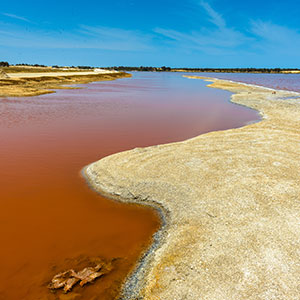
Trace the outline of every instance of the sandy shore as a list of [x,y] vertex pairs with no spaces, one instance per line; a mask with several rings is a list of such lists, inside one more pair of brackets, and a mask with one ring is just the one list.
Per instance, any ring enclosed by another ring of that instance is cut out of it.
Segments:
[[[163,216],[163,226],[155,238],[155,242],[124,286],[123,299],[171,299],[219,300],[229,299],[244,300],[299,299],[300,289],[300,224],[300,95],[292,92],[280,91],[222,80],[205,79],[212,82],[211,87],[224,89],[233,92],[232,102],[259,110],[263,121],[240,128],[209,133],[181,142],[144,148],[139,148],[109,156],[88,166],[85,171],[91,185],[100,192],[123,201],[143,203],[157,207]],[[298,96],[298,99],[288,98]]]
[[11,73],[7,72],[8,78],[0,78],[0,97],[33,96],[50,93],[54,93],[53,89],[60,89],[75,88],[62,85],[75,84],[80,84],[98,81],[112,80],[124,77],[132,77],[128,73],[112,71],[91,71],[85,72],[81,71],[75,72],[58,72],[60,71],[52,72],[26,72],[25,68],[25,72]]

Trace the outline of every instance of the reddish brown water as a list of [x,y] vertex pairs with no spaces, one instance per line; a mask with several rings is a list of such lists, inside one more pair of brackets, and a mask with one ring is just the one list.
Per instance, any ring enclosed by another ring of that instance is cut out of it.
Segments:
[[85,288],[76,287],[73,292],[81,294],[75,299],[113,299],[119,291],[121,283],[151,239],[152,234],[159,228],[159,218],[152,209],[119,203],[103,198],[90,189],[79,173],[84,166],[109,154],[136,147],[181,140],[209,131],[236,127],[258,118],[256,113],[248,109],[228,103],[229,93],[208,88],[200,81],[184,79],[180,74],[148,73],[135,73],[132,79],[128,79],[85,85],[85,89],[77,90],[60,90],[55,94],[26,98],[0,99],[0,194],[0,234],[1,238],[0,257],[0,299],[67,299],[60,298],[61,293],[51,294],[47,288],[47,283],[55,274],[68,268],[83,266],[80,262],[89,257],[101,257],[105,259],[118,258],[111,273]]

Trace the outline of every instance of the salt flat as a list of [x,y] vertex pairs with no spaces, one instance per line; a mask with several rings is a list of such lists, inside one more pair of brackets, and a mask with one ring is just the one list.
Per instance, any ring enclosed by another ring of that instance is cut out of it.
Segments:
[[156,237],[153,246],[143,258],[135,271],[124,285],[123,299],[208,299],[212,300],[231,299],[247,300],[268,299],[299,299],[300,289],[300,264],[299,260],[300,238],[300,106],[299,99],[285,99],[299,94],[286,91],[275,91],[270,89],[222,80],[205,79],[212,82],[211,87],[224,89],[233,92],[231,101],[258,110],[262,116],[262,121],[236,129],[208,133],[182,142],[136,149],[111,155],[86,167],[85,172],[92,186],[100,192],[123,201],[143,203],[154,206],[161,212],[164,220],[161,230]]

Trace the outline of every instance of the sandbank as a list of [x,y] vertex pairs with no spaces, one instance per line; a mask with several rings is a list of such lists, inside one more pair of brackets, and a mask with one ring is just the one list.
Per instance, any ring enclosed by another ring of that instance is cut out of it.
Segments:
[[33,96],[55,92],[54,89],[69,89],[74,87],[64,86],[70,84],[82,84],[97,81],[101,81],[112,80],[125,77],[131,77],[129,73],[105,70],[93,71],[55,71],[48,69],[43,72],[43,69],[37,71],[39,72],[35,72],[31,68],[29,73],[25,67],[22,72],[17,72],[9,73],[9,69],[5,71],[9,78],[0,78],[0,97],[4,97]]
[[73,72],[72,71],[64,72],[63,71],[57,72],[59,71],[53,72],[44,72],[34,73],[30,72],[28,73],[24,72],[16,73],[8,73],[6,74],[10,77],[8,78],[29,78],[36,77],[34,78],[40,77],[44,77],[63,76],[70,76],[79,75],[81,76],[86,75],[105,74],[113,74],[117,72],[115,71],[106,70],[104,71],[79,71],[81,72],[77,71]]
[[155,235],[153,245],[142,258],[136,269],[129,277],[123,288],[123,299],[160,299],[164,300],[185,299],[222,300],[227,299],[246,300],[289,299],[298,300],[300,292],[300,223],[300,94],[211,78],[188,76],[188,78],[203,79],[211,82],[210,87],[223,89],[234,93],[230,99],[234,103],[246,106],[259,111],[262,117],[260,122],[235,129],[212,132],[181,142],[136,149],[115,154],[104,158],[86,167],[84,171],[91,185],[101,193],[122,201],[135,202],[156,207],[160,212],[163,220],[161,230]]

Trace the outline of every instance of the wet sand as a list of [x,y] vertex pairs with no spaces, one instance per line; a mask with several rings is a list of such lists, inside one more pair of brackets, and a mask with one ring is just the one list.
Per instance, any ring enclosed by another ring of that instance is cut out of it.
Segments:
[[207,133],[186,141],[144,148],[138,148],[109,156],[88,166],[85,171],[90,183],[100,192],[126,202],[142,203],[154,206],[164,214],[164,222],[157,240],[126,285],[123,294],[123,299],[208,299],[264,300],[269,299],[298,299],[300,291],[299,283],[300,279],[299,256],[298,250],[300,246],[300,210],[299,203],[300,187],[299,183],[300,175],[300,110],[299,93],[282,91],[223,80],[188,76],[188,78],[203,79],[213,83],[209,87],[227,90],[234,93],[230,101],[260,111],[263,121],[236,129]]

